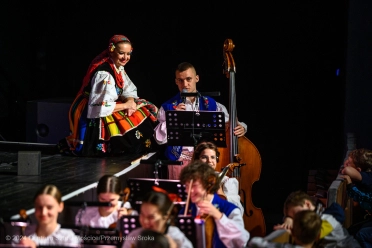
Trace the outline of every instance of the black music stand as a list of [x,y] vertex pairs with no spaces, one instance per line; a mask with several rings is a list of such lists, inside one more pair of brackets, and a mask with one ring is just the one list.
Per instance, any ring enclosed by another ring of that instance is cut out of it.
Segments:
[[169,193],[177,194],[182,200],[182,202],[176,202],[175,204],[183,205],[187,199],[187,194],[185,190],[185,186],[179,180],[159,179],[141,178],[127,178],[127,185],[130,189],[130,193],[128,201],[132,203],[133,208],[139,212],[140,210],[140,206],[143,198],[148,192],[153,190],[152,186],[155,186],[163,189]]
[[[205,241],[204,234],[203,230],[204,226],[194,222],[194,217],[180,215],[175,218],[175,224],[185,235],[192,243],[194,248],[200,248],[205,247]],[[119,224],[120,232],[123,237],[127,236],[130,232],[137,228],[141,227],[139,220],[139,216],[130,216],[121,216]]]
[[141,227],[139,220],[139,216],[138,216],[124,215],[126,216],[122,216],[119,221],[119,226],[120,232],[122,236],[123,237],[127,236],[131,231],[137,228]]
[[168,145],[175,146],[191,146],[195,147],[199,142],[201,140],[214,142],[217,147],[226,147],[225,116],[223,112],[211,111],[182,111],[170,110],[166,112],[167,142]]
[[205,238],[204,225],[199,224],[194,221],[195,217],[189,216],[179,215],[176,219],[176,225],[185,235],[192,243],[194,248],[205,248],[205,243],[206,245]]

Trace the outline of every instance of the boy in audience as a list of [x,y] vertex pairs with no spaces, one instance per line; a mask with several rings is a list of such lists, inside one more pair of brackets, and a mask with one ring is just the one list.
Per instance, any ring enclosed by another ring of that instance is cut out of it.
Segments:
[[365,190],[368,192],[372,191],[372,150],[362,148],[360,149],[356,149],[350,152],[347,159],[346,159],[342,168],[341,169],[341,174],[349,176],[354,184],[361,190]]
[[[291,193],[285,201],[283,211],[285,216],[283,224],[278,225],[274,226],[274,230],[283,229],[293,232],[293,219],[296,213],[301,211],[308,210],[314,211],[319,214],[322,220],[322,225],[320,234],[318,239],[316,242],[317,247],[340,247],[351,248],[349,247],[357,248],[361,247],[357,240],[351,235],[348,232],[342,225],[334,216],[340,216],[341,220],[344,214],[343,209],[339,207],[340,208],[333,207],[332,211],[319,206],[319,204],[316,208],[313,198],[306,193],[300,190]],[[333,206],[340,206],[337,204],[333,204]]]
[[249,247],[256,248],[254,247],[277,248],[281,247],[284,248],[312,248],[315,242],[319,237],[322,225],[322,221],[319,215],[315,212],[311,210],[304,210],[295,214],[293,224],[292,236],[295,244],[285,243],[271,243],[264,238],[260,237],[253,237],[249,243]]

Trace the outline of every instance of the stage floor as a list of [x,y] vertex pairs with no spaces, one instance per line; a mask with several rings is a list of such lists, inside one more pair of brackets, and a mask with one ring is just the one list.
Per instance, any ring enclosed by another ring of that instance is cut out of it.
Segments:
[[[20,209],[24,209],[28,210],[33,208],[33,198],[36,191],[42,186],[46,184],[54,184],[59,188],[63,196],[64,201],[75,193],[76,194],[90,187],[98,181],[104,174],[122,175],[120,179],[126,179],[130,177],[151,178],[154,174],[154,165],[138,165],[142,155],[126,155],[114,157],[98,158],[86,158],[67,156],[57,154],[53,154],[53,147],[47,145],[33,144],[23,144],[19,143],[6,145],[2,142],[0,145],[0,180],[1,184],[0,191],[0,217],[6,220],[18,214]],[[26,151],[41,151],[41,169],[39,175],[35,175],[19,176],[17,172],[18,151]]]

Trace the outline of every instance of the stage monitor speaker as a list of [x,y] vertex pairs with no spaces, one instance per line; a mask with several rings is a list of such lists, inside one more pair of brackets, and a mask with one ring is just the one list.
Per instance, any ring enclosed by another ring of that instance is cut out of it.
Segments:
[[41,171],[41,152],[39,151],[19,151],[18,154],[18,176],[36,175],[40,175]]
[[36,143],[57,144],[59,140],[69,135],[70,133],[69,123],[68,116],[69,109],[74,99],[68,98],[57,98],[55,99],[48,99],[29,101],[27,103],[27,112],[26,141]]

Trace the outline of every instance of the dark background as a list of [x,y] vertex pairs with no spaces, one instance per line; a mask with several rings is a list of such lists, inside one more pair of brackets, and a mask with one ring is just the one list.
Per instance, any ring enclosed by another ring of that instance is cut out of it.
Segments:
[[138,89],[139,96],[153,102],[158,106],[177,92],[174,80],[174,71],[177,64],[185,60],[194,64],[200,77],[199,91],[221,91],[221,96],[215,99],[228,107],[229,81],[223,73],[223,44],[226,39],[232,39],[235,45],[232,53],[236,64],[237,117],[248,125],[247,137],[256,145],[262,157],[262,170],[260,180],[254,184],[253,195],[255,205],[266,211],[281,211],[283,201],[290,191],[306,188],[308,170],[317,168],[336,169],[342,164],[346,150],[346,133],[353,132],[357,137],[358,146],[369,147],[370,107],[371,49],[367,41],[372,40],[370,26],[372,4],[367,0],[351,3],[344,1],[233,1],[226,2],[208,1],[133,1],[74,2],[34,1],[21,4],[8,1],[3,2],[0,14],[0,131],[3,140],[24,142],[26,135],[26,105],[28,101],[49,98],[74,97],[79,89],[84,75],[92,59],[107,47],[109,38],[115,34],[124,34],[133,42],[134,52],[126,70]]

